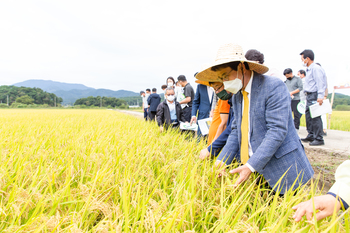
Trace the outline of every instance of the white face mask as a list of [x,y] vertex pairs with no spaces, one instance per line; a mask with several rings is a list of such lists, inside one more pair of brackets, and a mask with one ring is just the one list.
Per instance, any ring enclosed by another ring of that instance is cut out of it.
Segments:
[[302,61],[302,65],[303,67],[307,67],[307,63],[304,63],[304,61]]
[[167,96],[167,100],[171,102],[174,101],[175,97],[176,96],[171,95],[173,96]]
[[223,84],[224,84],[224,88],[225,90],[230,92],[234,94],[235,94],[240,90],[241,90],[243,86],[242,82],[243,81],[238,78],[238,72],[237,70],[237,75],[236,79],[228,81],[224,81]]
[[243,85],[241,80],[239,79],[233,79],[235,80],[225,81],[223,82],[224,86],[224,89],[234,94],[235,94],[242,89]]
[[172,82],[168,82],[168,87],[172,87],[174,83]]

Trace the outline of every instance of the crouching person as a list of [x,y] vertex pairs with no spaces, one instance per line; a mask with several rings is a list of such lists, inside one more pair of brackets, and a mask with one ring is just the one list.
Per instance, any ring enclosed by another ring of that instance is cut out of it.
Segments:
[[180,123],[180,121],[185,122],[185,120],[183,112],[181,106],[175,99],[175,92],[173,88],[167,88],[166,91],[166,99],[162,102],[161,102],[157,108],[157,112],[156,116],[157,122],[160,128],[161,133],[165,129],[162,127],[168,128],[169,126],[175,128],[179,127]]

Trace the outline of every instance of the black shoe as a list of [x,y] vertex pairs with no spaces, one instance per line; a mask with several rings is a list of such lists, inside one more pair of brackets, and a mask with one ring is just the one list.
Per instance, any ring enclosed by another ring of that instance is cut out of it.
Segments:
[[327,136],[327,132],[324,132],[323,130],[322,135],[323,136]]
[[314,139],[310,137],[305,137],[307,138],[302,138],[301,141],[306,142],[310,142],[314,141]]
[[313,141],[308,144],[311,146],[320,146],[325,144],[324,141],[316,140]]

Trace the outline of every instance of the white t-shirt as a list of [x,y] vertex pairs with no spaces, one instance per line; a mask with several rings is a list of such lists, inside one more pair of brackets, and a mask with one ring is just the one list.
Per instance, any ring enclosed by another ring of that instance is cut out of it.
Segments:
[[142,99],[144,107],[144,108],[148,108],[148,101],[147,103],[148,97],[151,95],[149,94],[145,94],[144,98],[143,96]]

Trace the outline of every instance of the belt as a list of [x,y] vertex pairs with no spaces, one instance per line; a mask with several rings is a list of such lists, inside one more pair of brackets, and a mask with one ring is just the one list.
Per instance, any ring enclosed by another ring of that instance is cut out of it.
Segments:
[[313,94],[318,92],[306,92],[305,90],[304,94],[307,95]]

